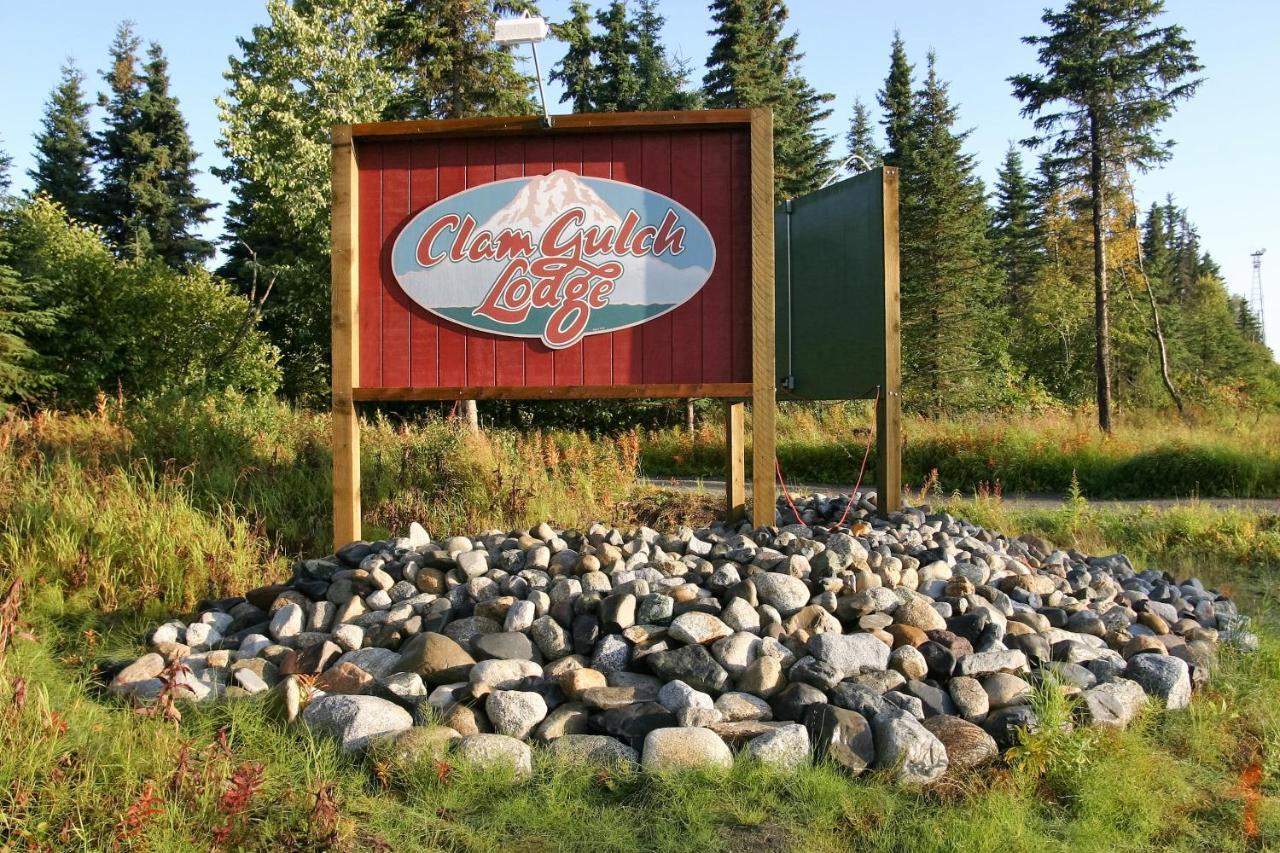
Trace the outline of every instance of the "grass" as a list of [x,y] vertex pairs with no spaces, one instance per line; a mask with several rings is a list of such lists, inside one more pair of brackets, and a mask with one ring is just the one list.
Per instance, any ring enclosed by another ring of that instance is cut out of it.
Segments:
[[[1181,421],[1170,415],[1138,412],[1121,416],[1114,436],[1102,437],[1089,413],[1053,413],[1015,418],[976,414],[958,418],[936,419],[908,416],[904,420],[903,472],[906,481],[917,486],[936,476],[945,489],[972,493],[980,489],[1057,494],[1065,493],[1074,474],[1085,494],[1094,498],[1219,497],[1280,498],[1280,414],[1232,411],[1217,414],[1193,413]],[[868,403],[782,405],[777,443],[780,462],[790,481],[853,485],[874,420]],[[723,477],[723,426],[708,420],[693,437],[678,428],[651,432],[643,440],[641,465],[650,477]],[[874,471],[874,447],[869,470]]]
[[[194,408],[183,413],[128,412],[106,408],[97,415],[10,421],[0,433],[0,593],[14,577],[24,580],[23,623],[0,661],[0,846],[46,850],[581,850],[1256,850],[1280,846],[1280,635],[1274,588],[1280,561],[1280,520],[1274,514],[1214,511],[1198,504],[1164,511],[1103,510],[1080,499],[1053,510],[1015,511],[995,499],[946,501],[948,510],[1016,532],[1040,532],[1061,545],[1130,552],[1137,560],[1228,585],[1258,620],[1263,649],[1250,657],[1225,653],[1222,671],[1186,712],[1147,715],[1125,734],[1048,730],[1023,744],[1027,757],[918,792],[900,789],[874,775],[855,780],[824,764],[781,776],[742,759],[727,773],[661,777],[559,764],[539,751],[532,781],[518,782],[443,764],[373,767],[281,721],[266,699],[186,708],[178,725],[138,714],[102,693],[96,673],[104,662],[137,655],[146,628],[167,615],[191,611],[202,596],[235,592],[287,573],[287,553],[325,541],[322,463],[322,420],[309,415]],[[575,524],[594,517],[662,524],[711,509],[700,497],[632,489],[622,449],[591,450],[560,437],[490,439],[477,449],[469,437],[438,424],[423,428],[374,423],[365,435],[366,501],[388,526],[421,510],[435,533],[528,523],[543,511]],[[495,494],[514,470],[522,477],[518,501]],[[1069,716],[1071,708],[1046,694],[1044,710]]]

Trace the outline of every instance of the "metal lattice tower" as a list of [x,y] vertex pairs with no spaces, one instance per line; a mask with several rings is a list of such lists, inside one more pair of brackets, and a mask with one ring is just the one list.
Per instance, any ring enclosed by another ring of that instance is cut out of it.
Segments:
[[1252,263],[1252,275],[1249,305],[1252,312],[1259,322],[1259,335],[1265,344],[1265,322],[1261,268],[1262,257],[1266,250],[1261,249],[1251,253]]

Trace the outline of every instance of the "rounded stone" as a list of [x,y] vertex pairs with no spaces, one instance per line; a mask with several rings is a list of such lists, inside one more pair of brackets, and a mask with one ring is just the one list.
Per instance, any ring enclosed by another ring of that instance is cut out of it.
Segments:
[[1032,695],[1032,688],[1028,682],[1014,675],[1003,673],[994,673],[983,677],[981,681],[982,687],[988,698],[990,711],[1017,705],[1024,705],[1029,703]]
[[955,716],[945,715],[937,715],[923,720],[923,726],[945,746],[949,767],[962,770],[979,766],[995,758],[999,751],[995,740],[979,726]]
[[896,608],[893,614],[895,622],[917,628],[923,631],[938,630],[944,630],[947,626],[946,622],[934,607],[928,598],[921,596],[916,596]]
[[923,655],[913,645],[902,645],[892,651],[889,662],[889,667],[901,673],[907,680],[919,680],[925,678],[928,672],[928,665]]
[[642,754],[642,765],[646,771],[659,773],[693,768],[730,768],[733,762],[732,753],[725,741],[709,729],[692,727],[673,727],[653,729],[644,738]]
[[766,765],[784,771],[791,771],[802,765],[809,757],[810,741],[807,729],[802,724],[790,723],[772,731],[760,735],[750,740],[744,749],[745,753]]
[[453,751],[453,755],[464,762],[487,770],[510,774],[515,780],[527,779],[532,773],[532,753],[528,745],[513,737],[499,734],[475,734],[464,738],[458,742]]
[[534,692],[513,690],[493,690],[485,701],[485,711],[496,733],[522,739],[527,738],[537,724],[547,716],[548,710],[546,702],[540,694]]
[[733,634],[733,630],[720,619],[710,614],[693,611],[681,614],[673,620],[668,631],[668,636],[676,641],[691,645],[700,645],[710,643]]
[[397,735],[411,728],[413,724],[412,716],[400,706],[381,698],[363,695],[325,695],[311,700],[301,714],[303,720],[309,728],[336,738],[345,752],[359,750],[367,746],[371,738],[387,735]]
[[776,608],[783,617],[789,616],[806,605],[811,597],[811,593],[803,581],[790,575],[773,572],[766,572],[752,576],[751,580],[754,584],[760,602]]

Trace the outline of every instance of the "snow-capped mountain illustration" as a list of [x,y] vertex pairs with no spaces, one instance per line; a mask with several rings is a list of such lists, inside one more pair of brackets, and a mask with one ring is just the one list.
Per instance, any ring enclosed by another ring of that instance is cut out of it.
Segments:
[[583,226],[616,227],[621,224],[621,217],[600,198],[598,194],[572,173],[564,170],[555,170],[548,174],[531,178],[511,202],[492,216],[480,227],[494,233],[507,229],[527,230],[536,237],[541,234],[549,222],[564,211],[573,208],[582,208],[585,213]]

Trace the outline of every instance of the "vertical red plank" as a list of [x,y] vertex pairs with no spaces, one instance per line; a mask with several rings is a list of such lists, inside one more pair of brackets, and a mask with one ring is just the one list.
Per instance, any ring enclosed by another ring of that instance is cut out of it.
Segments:
[[[410,306],[411,387],[436,387],[439,383],[438,358],[438,320],[419,306]],[[434,142],[415,142],[411,150],[410,177],[410,211],[415,214],[434,203],[438,197],[437,184],[438,144]]]
[[[582,384],[590,386],[606,386],[613,383],[613,343],[611,334],[605,333],[586,336],[581,343],[583,363]],[[612,145],[609,137],[597,135],[584,137],[582,155],[582,175],[590,177],[611,178]]]
[[[702,346],[703,335],[702,318],[704,307],[703,296],[700,291],[669,315],[671,324],[671,381],[678,383],[695,383],[703,380]],[[678,132],[671,135],[671,198],[682,204],[700,218],[702,209],[701,160],[701,134],[697,132]]]
[[730,196],[732,200],[732,287],[731,291],[732,365],[734,381],[746,382],[752,379],[751,350],[752,333],[750,247],[751,219],[751,186],[749,136],[746,130],[732,132],[731,155]]
[[359,211],[358,236],[359,268],[359,384],[364,387],[382,387],[382,349],[381,304],[382,284],[379,274],[379,255],[381,239],[380,205],[381,201],[383,146],[377,143],[364,143],[359,146],[358,162],[359,182]]
[[[643,383],[642,358],[643,351],[644,325],[612,332],[611,336],[613,351],[613,382],[619,385],[632,385]],[[632,133],[613,136],[612,151],[612,180],[641,185],[642,147],[640,135]]]
[[[521,387],[525,385],[525,372],[524,361],[526,346],[525,340],[517,338],[498,338],[495,343],[495,385],[505,387]],[[501,180],[522,177],[524,173],[524,160],[525,144],[522,139],[501,139],[496,142],[494,156],[495,165],[494,180]]]
[[[583,384],[584,363],[583,346],[580,342],[572,347],[556,350],[553,357],[553,374],[554,384],[558,386],[574,386]],[[580,135],[556,137],[553,146],[554,168],[578,175],[582,175],[583,141]]]
[[[495,382],[495,336],[469,330],[467,334],[466,351],[467,376],[466,386],[493,386]],[[494,181],[494,169],[495,142],[491,137],[468,140],[466,179],[468,189]]]
[[[467,373],[466,352],[467,348],[466,331],[461,327],[443,320],[439,325],[438,349],[439,353],[439,383],[441,387],[462,387],[466,385]],[[438,182],[439,195],[441,199],[462,191],[466,185],[467,141],[450,139],[441,141],[439,151]]]
[[[525,384],[530,387],[548,387],[554,384],[554,352],[538,339],[525,339]],[[525,175],[530,176],[544,175],[552,172],[553,154],[552,139],[545,137],[528,138],[525,144]]]
[[394,238],[407,219],[409,208],[409,186],[410,148],[408,143],[394,142],[386,144],[383,155],[380,241],[378,247],[382,297],[382,380],[385,387],[401,388],[410,386],[411,341],[410,336],[410,301],[395,281],[391,263],[391,246]]
[[711,276],[702,291],[702,342],[703,382],[732,382],[732,343],[729,318],[732,300],[732,273],[733,253],[729,195],[730,179],[730,133],[723,131],[709,131],[702,134],[701,171],[702,200],[699,215],[710,232],[718,254]]
[[[666,384],[672,382],[672,317],[668,314],[645,322],[642,352],[642,381],[646,384]],[[654,132],[644,134],[642,144],[642,183],[647,189],[669,196],[671,189],[671,134]]]

